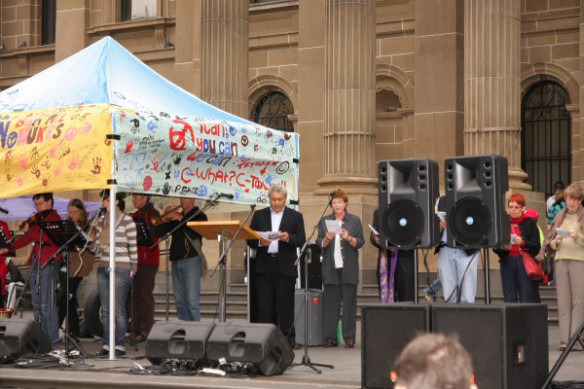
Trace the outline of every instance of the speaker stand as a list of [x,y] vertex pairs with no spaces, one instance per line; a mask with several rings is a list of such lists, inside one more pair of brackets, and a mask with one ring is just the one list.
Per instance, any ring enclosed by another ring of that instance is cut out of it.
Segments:
[[490,305],[491,303],[490,286],[490,276],[489,269],[490,271],[489,256],[489,249],[487,248],[483,248],[483,253],[485,261],[484,262],[484,270],[485,292],[485,301],[486,305]]
[[553,379],[561,367],[563,363],[574,346],[577,341],[584,349],[584,342],[580,339],[584,332],[584,322],[582,322],[579,328],[574,335],[573,335],[565,349],[561,354],[557,361],[550,372],[548,379],[545,382],[541,389],[548,389]]

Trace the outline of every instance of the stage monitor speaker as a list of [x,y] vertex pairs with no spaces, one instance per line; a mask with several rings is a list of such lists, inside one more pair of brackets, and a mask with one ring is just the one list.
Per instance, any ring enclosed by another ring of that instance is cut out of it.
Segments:
[[231,323],[218,323],[208,340],[207,347],[207,358],[214,359],[224,358],[229,362],[253,363],[260,374],[268,376],[282,374],[294,360],[294,352],[283,333],[273,324],[235,322]]
[[388,247],[411,248],[427,248],[436,246],[439,242],[439,220],[434,211],[435,202],[439,195],[438,176],[438,164],[434,161],[427,159],[415,160],[409,159],[407,160],[388,160],[379,162],[379,181],[378,185],[379,201],[378,214],[380,239],[382,246]]
[[372,304],[364,305],[362,311],[361,329],[362,335],[362,365],[361,369],[362,379],[362,388],[393,388],[394,386],[390,379],[390,373],[400,352],[406,345],[411,340],[418,334],[430,331],[430,305],[403,302],[392,304]]
[[508,164],[506,158],[498,155],[483,155],[479,156],[455,157],[445,160],[445,194],[446,215],[448,226],[448,246],[455,248],[476,248],[499,247],[509,243],[510,237],[510,224],[505,204],[505,193],[508,189]]
[[540,388],[547,378],[549,369],[548,360],[548,343],[547,306],[543,304],[510,304],[485,306],[467,304],[434,304],[432,308],[432,331],[448,334],[457,333],[462,344],[472,356],[476,383],[479,388],[524,389]]
[[50,343],[46,336],[41,330],[39,325],[31,319],[21,319],[11,318],[9,319],[0,319],[0,361],[4,358],[12,358],[29,355],[49,353],[52,348]]
[[172,321],[157,321],[152,328],[148,337],[145,348],[145,355],[152,364],[157,365],[166,359],[193,360],[198,360],[205,359],[206,355],[206,347],[207,341],[215,325],[214,323],[193,322],[187,321],[176,320]]
[[305,289],[300,289],[295,291],[295,332],[296,330],[295,340],[297,344],[305,345],[305,320],[306,312],[308,312],[308,333],[307,344],[310,346],[318,346],[324,344],[323,322],[324,312],[324,308],[322,296],[323,292],[320,290],[310,289],[306,291],[308,295],[308,310],[305,309]]

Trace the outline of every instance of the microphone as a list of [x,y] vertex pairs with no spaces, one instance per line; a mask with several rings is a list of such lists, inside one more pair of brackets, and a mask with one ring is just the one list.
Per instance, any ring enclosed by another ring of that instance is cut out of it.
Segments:
[[223,193],[219,193],[218,192],[217,199],[223,197],[227,198],[228,199],[233,199],[234,197],[234,195],[233,194]]
[[331,193],[330,191],[328,204],[330,205],[332,204],[332,200],[335,193],[335,191],[332,191]]
[[256,206],[256,204],[251,204],[250,206],[251,210],[255,210]]
[[97,213],[97,217],[99,218],[104,217],[107,212],[107,208],[103,207],[100,207]]
[[9,214],[9,211],[1,207],[0,208],[0,213]]

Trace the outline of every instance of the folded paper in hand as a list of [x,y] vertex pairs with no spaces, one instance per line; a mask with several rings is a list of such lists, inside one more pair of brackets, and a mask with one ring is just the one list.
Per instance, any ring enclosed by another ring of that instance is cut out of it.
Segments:
[[342,230],[341,223],[335,220],[325,220],[327,231],[333,232],[336,234],[341,234]]
[[571,237],[570,236],[570,232],[569,230],[561,229],[556,229],[557,235],[563,238]]
[[261,237],[261,238],[269,240],[278,240],[281,233],[280,231],[256,231]]

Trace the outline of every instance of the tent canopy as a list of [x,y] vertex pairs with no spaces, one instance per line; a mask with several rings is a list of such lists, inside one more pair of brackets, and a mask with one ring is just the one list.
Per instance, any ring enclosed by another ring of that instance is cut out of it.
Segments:
[[119,191],[137,192],[145,194],[207,198],[214,193],[226,193],[233,196],[232,202],[244,204],[267,204],[266,192],[270,185],[278,183],[287,187],[290,201],[297,200],[297,180],[299,149],[299,135],[269,129],[215,108],[160,76],[111,38],[106,37],[74,55],[30,78],[0,93],[0,155],[5,163],[0,164],[0,175],[13,184],[0,197],[9,197],[42,192],[83,189],[104,188],[115,182]]

